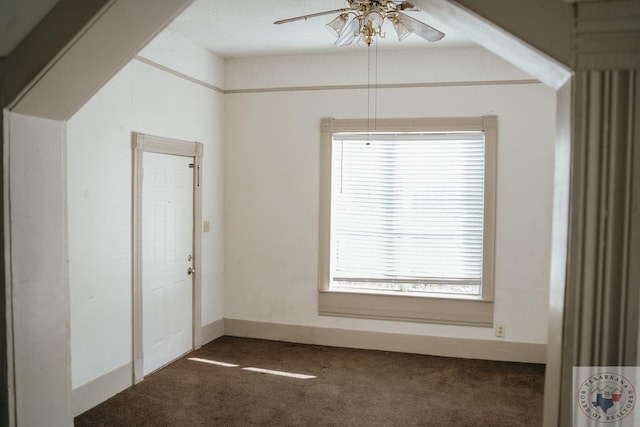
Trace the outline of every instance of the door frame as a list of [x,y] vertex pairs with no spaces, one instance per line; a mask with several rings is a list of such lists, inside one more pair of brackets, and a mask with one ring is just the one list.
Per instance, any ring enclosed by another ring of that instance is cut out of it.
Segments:
[[133,160],[132,169],[133,176],[132,201],[132,333],[133,381],[135,385],[144,379],[143,366],[144,357],[143,350],[143,308],[142,277],[143,271],[142,242],[143,158],[144,152],[181,156],[193,158],[194,162],[193,189],[193,252],[195,273],[192,280],[192,349],[199,349],[202,344],[201,303],[201,251],[202,203],[201,170],[203,151],[203,143],[184,141],[132,132],[132,141]]

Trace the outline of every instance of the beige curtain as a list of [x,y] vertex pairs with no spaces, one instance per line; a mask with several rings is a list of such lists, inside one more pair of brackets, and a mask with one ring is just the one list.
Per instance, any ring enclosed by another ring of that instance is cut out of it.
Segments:
[[561,424],[569,426],[572,400],[571,375],[572,366],[640,366],[638,346],[640,299],[640,123],[640,73],[636,70],[580,71],[576,74],[573,100],[574,139],[572,157],[571,212],[564,333]]

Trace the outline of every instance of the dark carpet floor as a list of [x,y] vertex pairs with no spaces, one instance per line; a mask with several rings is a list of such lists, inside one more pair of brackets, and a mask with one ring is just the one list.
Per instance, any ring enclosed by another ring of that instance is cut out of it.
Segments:
[[[542,420],[544,366],[540,365],[460,359],[378,351],[358,350],[229,337],[224,336],[149,376],[141,383],[126,390],[76,418],[74,426],[390,426],[541,426]],[[242,369],[252,367],[316,376],[311,379],[300,379],[255,372]],[[198,358],[238,365],[229,367],[193,361],[187,358]]]

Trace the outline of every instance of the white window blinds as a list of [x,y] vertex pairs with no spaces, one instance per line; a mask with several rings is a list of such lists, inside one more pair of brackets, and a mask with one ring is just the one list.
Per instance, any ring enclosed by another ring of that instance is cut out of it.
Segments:
[[359,289],[412,292],[427,292],[480,295],[482,275],[485,144],[483,132],[460,132],[454,133],[392,134],[334,133],[332,146],[331,233],[331,289]]

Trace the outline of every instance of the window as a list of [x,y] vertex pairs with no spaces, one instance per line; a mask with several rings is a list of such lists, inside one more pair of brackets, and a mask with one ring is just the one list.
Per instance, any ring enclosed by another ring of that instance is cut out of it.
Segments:
[[493,278],[497,117],[489,116],[470,118],[392,120],[377,120],[375,132],[367,132],[367,121],[325,119],[322,123],[320,262],[320,287],[319,310],[321,314],[331,315],[477,325],[491,325],[493,320]]

